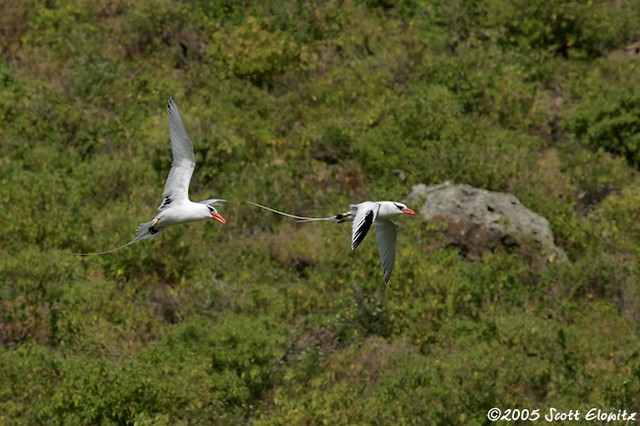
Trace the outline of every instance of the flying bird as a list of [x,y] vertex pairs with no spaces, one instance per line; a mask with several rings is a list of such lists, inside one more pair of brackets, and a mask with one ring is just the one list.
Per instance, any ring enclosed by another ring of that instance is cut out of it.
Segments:
[[402,203],[390,201],[380,201],[376,202],[368,201],[357,204],[350,205],[350,211],[329,217],[315,218],[294,215],[282,212],[269,207],[248,201],[248,203],[280,215],[296,219],[300,222],[325,221],[340,223],[348,221],[352,222],[352,240],[351,247],[354,251],[365,238],[372,225],[376,228],[378,251],[384,276],[385,285],[389,281],[394,267],[396,250],[397,234],[397,225],[390,219],[401,214],[415,215],[415,212]]
[[192,142],[188,135],[176,103],[170,98],[167,104],[167,109],[172,153],[173,159],[171,168],[164,187],[163,200],[158,208],[159,212],[151,222],[139,224],[134,239],[122,246],[115,249],[99,253],[82,253],[78,255],[100,255],[114,252],[138,241],[154,237],[165,227],[207,219],[213,219],[226,225],[226,221],[214,207],[227,201],[222,199],[209,199],[195,203],[189,200],[188,193],[189,185],[195,166],[195,160]]

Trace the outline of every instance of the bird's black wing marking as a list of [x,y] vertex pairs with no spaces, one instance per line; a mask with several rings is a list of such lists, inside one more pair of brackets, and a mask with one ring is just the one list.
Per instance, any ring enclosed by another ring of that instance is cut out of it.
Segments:
[[171,203],[172,201],[170,197],[165,197],[163,201],[159,207],[158,208],[159,211],[161,211]]
[[365,216],[355,231],[352,242],[352,249],[357,248],[359,244],[363,241],[367,234],[374,220],[374,211],[370,210]]

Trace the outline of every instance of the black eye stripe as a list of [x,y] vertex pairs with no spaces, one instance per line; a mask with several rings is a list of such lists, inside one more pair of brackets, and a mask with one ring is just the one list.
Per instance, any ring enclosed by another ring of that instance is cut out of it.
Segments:
[[397,204],[393,204],[400,210],[403,210],[404,208],[404,207]]

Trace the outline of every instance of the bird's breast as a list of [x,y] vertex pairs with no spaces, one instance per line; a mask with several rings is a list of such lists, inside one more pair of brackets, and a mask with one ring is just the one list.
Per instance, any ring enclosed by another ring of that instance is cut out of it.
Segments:
[[165,208],[158,216],[159,222],[159,226],[165,227],[185,223],[207,219],[211,217],[199,207],[203,207],[200,205],[193,206],[189,205],[180,205],[176,206],[170,206],[169,208]]

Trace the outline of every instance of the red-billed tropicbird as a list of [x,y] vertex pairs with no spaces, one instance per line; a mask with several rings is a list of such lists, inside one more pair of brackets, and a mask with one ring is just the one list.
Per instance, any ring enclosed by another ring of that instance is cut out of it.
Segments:
[[170,98],[167,104],[167,109],[169,124],[169,130],[173,159],[171,168],[164,187],[163,200],[158,208],[159,212],[152,221],[140,224],[133,240],[122,246],[109,251],[98,253],[85,253],[80,255],[98,255],[110,253],[125,247],[139,240],[147,239],[157,235],[164,227],[211,218],[226,225],[226,220],[219,214],[214,206],[222,204],[227,201],[222,199],[210,199],[195,203],[189,200],[188,193],[189,185],[195,165],[195,159],[192,141],[189,137],[175,102]]
[[395,261],[397,234],[397,226],[390,218],[403,214],[415,215],[415,212],[402,203],[390,201],[366,202],[350,205],[350,211],[329,217],[313,218],[294,215],[282,212],[269,207],[252,202],[247,202],[253,205],[281,215],[296,219],[300,222],[325,221],[340,223],[347,221],[352,221],[352,241],[351,246],[352,250],[356,249],[366,236],[371,226],[375,226],[378,239],[378,250],[384,275],[384,280],[387,284],[392,274]]

